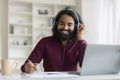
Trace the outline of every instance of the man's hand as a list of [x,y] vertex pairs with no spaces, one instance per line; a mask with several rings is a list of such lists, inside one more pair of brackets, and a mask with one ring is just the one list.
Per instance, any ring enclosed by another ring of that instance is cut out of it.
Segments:
[[79,24],[79,28],[77,34],[77,39],[79,40],[83,40],[83,38],[86,32],[85,25],[83,24]]
[[29,73],[28,74],[32,73],[38,69],[38,65],[40,64],[36,63],[32,63],[32,62],[28,60],[28,62],[24,65],[25,73]]

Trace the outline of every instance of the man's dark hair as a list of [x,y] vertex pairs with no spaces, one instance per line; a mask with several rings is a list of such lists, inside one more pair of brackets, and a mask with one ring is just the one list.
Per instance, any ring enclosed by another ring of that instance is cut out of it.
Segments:
[[76,11],[71,8],[68,8],[68,7],[60,11],[54,19],[52,31],[53,32],[53,36],[56,36],[54,37],[59,38],[58,31],[57,26],[58,28],[58,23],[62,15],[67,14],[65,15],[71,16],[74,20],[74,24],[75,22],[74,26],[74,30],[71,37],[69,38],[72,39],[76,39],[77,38],[76,34],[77,36],[77,32],[79,23],[83,24],[82,20],[80,16]]

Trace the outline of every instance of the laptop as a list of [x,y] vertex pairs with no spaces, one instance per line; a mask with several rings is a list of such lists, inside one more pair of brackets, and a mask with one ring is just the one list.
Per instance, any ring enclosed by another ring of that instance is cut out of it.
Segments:
[[113,74],[118,74],[120,71],[120,45],[87,45],[84,58],[83,61],[83,63],[80,75],[98,75]]

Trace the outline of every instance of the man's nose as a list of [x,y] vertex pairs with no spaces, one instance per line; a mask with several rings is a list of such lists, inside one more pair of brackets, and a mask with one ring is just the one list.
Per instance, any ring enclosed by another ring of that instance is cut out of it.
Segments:
[[62,27],[66,30],[68,29],[68,25],[66,24]]

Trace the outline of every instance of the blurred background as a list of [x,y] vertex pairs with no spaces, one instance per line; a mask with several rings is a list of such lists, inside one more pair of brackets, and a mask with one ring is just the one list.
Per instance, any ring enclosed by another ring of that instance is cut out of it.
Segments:
[[116,45],[120,45],[120,0],[51,0],[53,1],[49,0],[0,0],[0,59],[14,59],[18,60],[20,64],[18,65],[20,66],[28,56],[38,41],[43,37],[47,36],[52,35],[51,31],[52,25],[52,21],[57,12],[67,6],[72,6],[81,16],[86,27],[87,31],[86,36],[85,34],[85,39],[88,43],[89,44],[103,44]]

